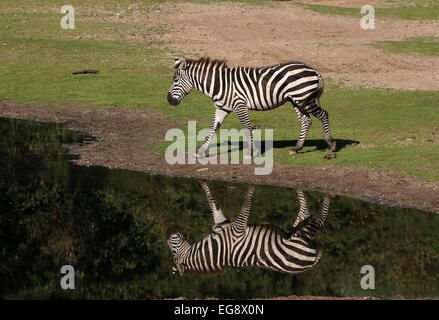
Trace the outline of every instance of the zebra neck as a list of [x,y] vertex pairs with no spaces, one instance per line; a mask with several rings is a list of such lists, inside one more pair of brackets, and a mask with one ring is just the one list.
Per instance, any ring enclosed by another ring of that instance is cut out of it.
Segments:
[[231,73],[230,71],[231,69],[218,65],[199,65],[192,69],[191,76],[194,87],[201,92],[206,95],[212,98],[219,93],[225,91]]
[[188,242],[189,241],[184,240],[184,241],[181,245],[180,249],[178,251],[178,257],[180,261],[185,261],[188,256],[189,256],[192,249],[193,245]]

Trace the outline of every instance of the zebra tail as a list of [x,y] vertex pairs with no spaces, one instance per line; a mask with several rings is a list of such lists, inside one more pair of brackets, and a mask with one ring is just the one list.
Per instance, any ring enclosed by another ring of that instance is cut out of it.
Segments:
[[319,74],[319,81],[317,90],[317,94],[316,101],[319,106],[320,104],[320,98],[322,95],[324,91],[324,81],[323,77]]
[[311,104],[315,103],[318,105],[320,105],[320,101],[319,101],[324,91],[324,82],[323,77],[319,74],[317,72],[318,78],[318,85],[315,91],[303,100],[300,103],[301,106],[305,106],[305,107]]
[[313,266],[317,264],[320,260],[322,255],[322,249],[318,249],[318,251],[315,262],[314,262]]

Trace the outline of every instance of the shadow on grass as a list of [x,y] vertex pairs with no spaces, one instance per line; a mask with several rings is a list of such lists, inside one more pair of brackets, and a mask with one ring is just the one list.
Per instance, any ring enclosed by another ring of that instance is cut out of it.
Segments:
[[[322,139],[316,139],[312,140],[306,140],[304,146],[305,147],[310,147],[314,146],[316,148],[313,150],[309,150],[301,153],[316,152],[314,151],[324,150],[328,149],[327,143]],[[293,148],[296,144],[298,140],[278,140],[273,142],[273,149]],[[334,139],[337,145],[336,152],[341,150],[348,146],[353,146],[359,144],[360,142],[355,140],[343,139]],[[239,147],[237,142],[228,141],[227,143],[229,148],[227,152],[230,153],[234,151],[240,150],[240,151],[244,149],[244,145],[243,141],[239,141]],[[265,141],[262,141],[260,145],[256,145],[257,149],[260,146],[263,155],[267,151],[265,145]],[[221,143],[217,143],[217,148],[220,148]]]
[[[324,150],[328,148],[327,143],[322,139],[316,139],[312,140],[306,140],[304,146],[305,147],[310,147],[315,146],[316,150],[310,150],[303,153],[312,152],[318,150]],[[278,149],[286,148],[288,147],[293,148],[296,144],[298,140],[279,140],[273,142],[273,148]],[[359,141],[346,139],[334,139],[337,145],[336,151],[339,151],[348,146],[352,145],[356,145],[360,143]],[[264,147],[264,144],[261,145]]]

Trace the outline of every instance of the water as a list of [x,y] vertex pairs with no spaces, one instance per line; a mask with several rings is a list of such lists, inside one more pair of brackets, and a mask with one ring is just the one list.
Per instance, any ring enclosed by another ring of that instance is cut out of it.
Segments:
[[[439,216],[431,213],[408,209],[370,204],[351,197],[336,196],[330,199],[320,192],[303,192],[311,216],[297,227],[296,231],[320,217],[324,199],[330,200],[329,212],[311,242],[321,254],[321,259],[301,274],[290,274],[258,267],[237,267],[225,266],[212,272],[173,274],[171,253],[168,247],[166,234],[181,232],[189,242],[197,242],[212,233],[213,218],[201,184],[196,180],[156,176],[123,170],[114,170],[98,167],[81,167],[68,162],[75,157],[68,154],[64,144],[85,142],[90,139],[85,135],[68,131],[57,125],[0,118],[0,298],[142,299],[184,297],[193,298],[217,297],[222,298],[268,298],[291,295],[405,297],[439,297],[438,261],[439,247]],[[293,232],[300,207],[301,190],[264,186],[255,186],[248,224],[269,227],[285,237]],[[225,215],[232,221],[236,219],[250,186],[212,181],[207,184],[213,196]],[[76,271],[75,290],[63,290],[60,286],[61,275],[60,270],[63,265],[73,265]],[[366,275],[359,272],[364,265],[372,265],[375,271],[375,289],[363,290],[359,282]],[[306,206],[302,200],[302,214],[306,214]]]

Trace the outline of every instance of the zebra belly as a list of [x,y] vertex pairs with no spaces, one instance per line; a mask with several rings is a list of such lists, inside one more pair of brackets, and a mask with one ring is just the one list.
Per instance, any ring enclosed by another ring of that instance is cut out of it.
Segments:
[[263,104],[259,103],[259,104],[252,103],[248,103],[247,106],[249,110],[260,111],[266,111],[275,109],[285,104],[287,100],[285,99],[280,102],[281,103],[273,104]]

